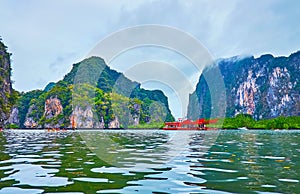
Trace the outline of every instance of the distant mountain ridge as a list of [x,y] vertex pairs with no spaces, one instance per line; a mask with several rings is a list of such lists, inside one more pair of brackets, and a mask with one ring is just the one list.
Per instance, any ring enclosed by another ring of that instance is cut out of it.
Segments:
[[211,98],[209,88],[204,76],[208,71],[212,72],[219,68],[220,71],[224,80],[226,92],[226,101],[227,105],[226,112],[226,117],[232,117],[239,113],[252,115],[256,120],[263,119],[272,118],[280,116],[300,116],[300,51],[292,54],[288,57],[274,57],[270,54],[264,55],[258,58],[250,57],[241,58],[237,57],[219,60],[216,64],[205,69],[203,74],[201,75],[195,91],[190,96],[188,111],[188,118],[210,117],[211,111]]

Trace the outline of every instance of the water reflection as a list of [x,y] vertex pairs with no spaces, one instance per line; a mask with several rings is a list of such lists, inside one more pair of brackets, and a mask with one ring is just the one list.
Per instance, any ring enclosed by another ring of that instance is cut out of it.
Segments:
[[212,132],[193,131],[176,133],[156,130],[150,131],[74,131],[58,132],[34,131],[5,131],[0,133],[0,193],[53,193],[57,192],[86,193],[147,193],[151,192],[170,193],[259,193],[265,192],[296,193],[300,190],[300,163],[298,159],[300,152],[300,133],[296,131],[292,132],[250,131],[223,131],[216,135]]
[[60,164],[59,155],[49,155],[43,155],[44,151],[51,149],[57,149],[60,145],[57,141],[57,139],[64,138],[69,134],[55,134],[45,133],[44,132],[42,136],[40,131],[32,131],[28,132],[20,131],[8,131],[3,134],[2,142],[5,138],[6,141],[4,145],[7,148],[1,153],[6,155],[6,159],[0,158],[2,159],[0,163],[1,167],[4,171],[4,175],[1,176],[1,183],[9,182],[13,181],[15,186],[22,185],[26,185],[34,187],[52,187],[65,186],[72,183],[68,181],[68,178],[64,177],[56,177],[55,174],[60,170],[56,169],[60,166],[52,164]]
[[[198,159],[199,163],[192,168],[196,171],[200,171],[205,174],[195,175],[207,180],[205,187],[212,189],[233,192],[239,192],[246,193],[250,191],[261,192],[295,192],[300,190],[299,179],[299,163],[297,159],[299,153],[296,148],[300,139],[299,132],[295,131],[291,132],[253,131],[245,132],[229,131],[222,131],[213,147],[205,154],[203,158]],[[192,154],[190,157],[194,157]]]

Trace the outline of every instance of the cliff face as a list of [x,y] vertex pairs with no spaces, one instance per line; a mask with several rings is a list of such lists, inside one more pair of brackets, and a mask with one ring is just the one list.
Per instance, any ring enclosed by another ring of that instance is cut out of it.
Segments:
[[36,127],[43,128],[41,127],[50,128],[56,128],[60,127],[63,123],[63,108],[61,104],[61,101],[56,97],[50,96],[50,98],[46,99],[44,105],[44,111],[42,117],[41,117],[39,113],[38,114],[40,107],[39,109],[38,104],[31,104],[26,115],[24,123],[24,127],[29,128],[38,128]]
[[45,102],[45,108],[44,115],[46,119],[49,119],[59,115],[63,113],[63,108],[61,104],[61,101],[56,97],[50,97],[50,99],[47,99]]
[[76,106],[73,111],[71,117],[70,115],[70,120],[71,122],[69,127],[76,128],[102,128],[106,127],[104,125],[103,116],[100,121],[96,121],[94,117],[94,113],[91,106],[88,106],[84,108],[77,106]]
[[[242,59],[235,58],[220,60],[216,66],[205,69],[204,71],[214,71],[219,68],[223,77],[226,90],[226,98],[223,99],[227,102],[226,116],[231,117],[239,113],[248,114],[252,115],[256,119],[272,118],[280,116],[291,116],[300,115],[300,51],[287,57],[277,57],[275,58],[271,55],[264,55],[258,58],[250,57]],[[190,95],[190,101],[188,111],[188,117],[192,118],[197,117],[209,117],[211,108],[210,104],[211,102],[209,90],[205,80],[205,77],[202,75],[194,93]],[[197,105],[197,109],[193,109],[192,107]]]
[[10,78],[11,74],[10,55],[7,51],[7,47],[2,43],[0,38],[0,127],[4,127],[4,122],[8,119],[10,111],[12,107],[11,97],[12,91],[12,87]]
[[35,114],[34,114],[37,110],[37,108],[35,104],[32,104],[29,108],[25,118],[24,126],[27,128],[32,128],[39,127],[38,124],[38,116]]
[[43,117],[45,120],[44,128],[56,128],[60,127],[63,123],[63,108],[60,100],[56,97],[51,96],[49,99],[46,99],[45,104]]
[[8,120],[6,120],[6,124],[13,124],[17,126],[21,125],[20,124],[19,117],[19,111],[17,107],[18,106],[14,106],[12,109],[10,114]]

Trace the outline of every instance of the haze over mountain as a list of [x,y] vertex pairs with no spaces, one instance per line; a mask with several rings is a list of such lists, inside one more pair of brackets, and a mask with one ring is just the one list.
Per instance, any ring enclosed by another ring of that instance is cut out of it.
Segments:
[[[275,56],[287,56],[298,49],[300,44],[300,27],[299,23],[300,13],[298,7],[300,7],[300,1],[294,0],[275,0],[253,1],[228,0],[224,1],[214,0],[205,1],[193,0],[184,1],[180,0],[147,0],[141,1],[125,0],[121,1],[115,0],[106,1],[90,0],[83,2],[78,0],[68,1],[56,1],[50,0],[34,1],[23,2],[15,1],[2,1],[0,9],[1,35],[12,54],[12,60],[14,88],[20,91],[28,91],[36,89],[42,89],[50,82],[57,82],[71,70],[71,63],[82,61],[97,43],[116,32],[133,26],[148,25],[160,25],[173,27],[185,32],[196,38],[210,52],[213,59],[228,57],[246,54],[257,56],[269,53]],[[161,50],[153,51],[138,49],[131,55],[124,54],[133,59],[136,65],[148,59],[149,53],[153,56],[150,60],[162,61],[174,65],[185,73],[189,70],[190,65],[174,57],[177,53],[170,56],[161,55]],[[129,61],[111,64],[104,58],[110,67],[120,72],[124,72],[133,64]],[[197,84],[199,73],[194,77],[193,88]],[[177,107],[176,103],[170,104],[172,111]],[[182,44],[182,47],[189,48],[189,44]],[[172,97],[167,91],[163,90],[167,96]],[[181,111],[175,114],[180,115]]]
[[[0,111],[1,115],[1,125],[7,125],[17,127],[27,127],[31,128],[42,127],[62,127],[93,128],[137,126],[141,124],[161,124],[165,121],[175,120],[169,108],[168,98],[159,90],[150,91],[141,88],[141,84],[130,80],[121,73],[111,69],[101,57],[91,57],[73,65],[73,69],[58,82],[50,82],[45,89],[19,93],[12,89],[10,77],[11,75],[10,56],[5,45],[0,42],[1,97]],[[273,118],[280,116],[300,116],[300,50],[287,57],[274,57],[269,54],[256,58],[252,56],[248,57],[235,57],[219,60],[214,64],[205,68],[199,79],[195,92],[190,95],[190,101],[188,107],[188,118],[194,119],[203,117],[210,118],[212,110],[211,92],[206,80],[208,74],[214,75],[218,68],[221,73],[226,92],[223,97],[227,104],[225,117],[232,117],[240,113],[252,115],[255,120]],[[215,108],[221,107],[221,101]]]
[[252,115],[256,120],[261,119],[274,118],[280,116],[300,116],[300,51],[299,51],[287,57],[274,57],[269,54],[261,56],[257,58],[251,57],[236,57],[220,60],[212,66],[206,68],[203,72],[196,87],[196,91],[190,95],[190,99],[188,111],[188,117],[193,118],[204,117],[209,118],[212,111],[210,89],[206,81],[205,75],[213,74],[218,68],[223,76],[226,93],[226,97],[223,98],[227,105],[226,112],[226,117],[232,117],[239,113]]

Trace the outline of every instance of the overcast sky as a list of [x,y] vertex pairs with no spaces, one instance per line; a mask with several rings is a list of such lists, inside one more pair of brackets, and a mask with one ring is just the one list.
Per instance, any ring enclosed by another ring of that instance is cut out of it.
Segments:
[[[80,61],[103,39],[116,31],[128,27],[146,24],[158,24],[174,27],[190,34],[199,40],[208,50],[214,59],[240,55],[252,55],[257,56],[267,53],[275,55],[287,55],[300,49],[300,0],[255,0],[251,1],[235,0],[189,0],[185,1],[167,0],[163,1],[153,0],[149,1],[127,0],[118,1],[110,0],[103,1],[95,0],[28,0],[24,1],[12,0],[0,0],[0,35],[12,54],[12,61],[14,88],[20,91],[27,91],[38,88],[42,89],[51,81],[58,81],[71,69],[72,64]],[[124,71],[124,65],[132,66],[132,62],[149,60],[149,51],[157,52],[152,48],[142,53],[148,58],[144,59],[142,54],[138,54],[139,60],[130,60],[130,57],[124,57],[120,60],[116,60],[111,66],[120,71]],[[159,56],[165,61],[174,62],[174,57],[166,52],[165,56]],[[182,66],[190,64],[186,63],[181,63]]]

